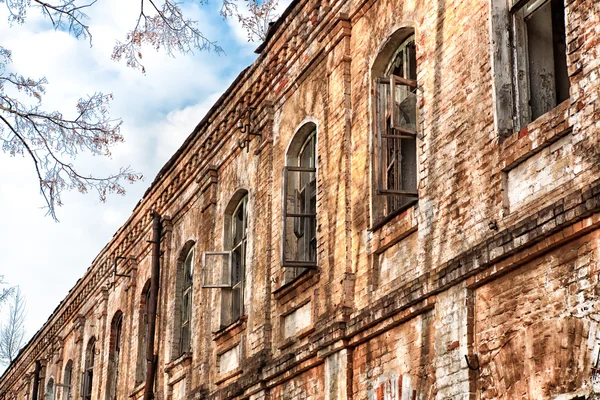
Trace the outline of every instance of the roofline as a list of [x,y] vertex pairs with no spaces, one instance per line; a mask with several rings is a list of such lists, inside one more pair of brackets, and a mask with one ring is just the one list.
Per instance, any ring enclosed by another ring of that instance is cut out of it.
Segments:
[[292,0],[292,1],[277,20],[274,24],[269,27],[265,40],[258,46],[254,52],[257,54],[261,54],[264,49],[266,48],[270,41],[275,35],[279,28],[283,23],[283,22],[292,11],[296,7],[300,0]]

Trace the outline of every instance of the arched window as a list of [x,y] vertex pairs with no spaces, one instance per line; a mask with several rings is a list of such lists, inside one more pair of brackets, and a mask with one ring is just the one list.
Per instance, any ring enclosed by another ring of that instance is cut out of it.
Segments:
[[414,203],[418,199],[417,184],[417,153],[416,149],[417,129],[417,69],[414,30],[406,28],[398,31],[393,35],[377,58],[372,71],[375,88],[375,124],[376,136],[374,153],[375,159],[376,198],[373,203],[373,222],[375,223],[392,216]]
[[92,390],[94,371],[94,362],[96,349],[95,348],[96,339],[93,337],[89,339],[88,344],[86,350],[84,368],[82,379],[82,396],[83,400],[92,400]]
[[111,325],[111,331],[109,347],[109,360],[107,382],[107,400],[116,400],[119,374],[119,367],[122,342],[123,312],[117,311],[114,316]]
[[316,124],[308,123],[299,130],[292,141],[286,157],[286,164],[283,177],[283,227],[281,260],[282,266],[286,267],[284,281],[288,282],[293,279],[306,269],[317,265],[317,239],[316,235],[317,199],[317,133]]
[[55,398],[55,387],[54,378],[51,377],[48,381],[46,386],[45,395],[45,399],[48,400],[54,400]]
[[64,367],[63,381],[62,400],[71,400],[72,386],[71,388],[72,382],[73,364],[72,360],[68,360],[66,364],[65,369]]
[[180,355],[190,351],[191,337],[191,323],[193,303],[193,281],[194,259],[194,250],[192,246],[188,251],[184,259],[183,266],[183,270],[181,294],[180,337],[180,343],[179,353]]
[[144,286],[142,291],[142,295],[140,303],[140,307],[138,331],[138,343],[136,373],[136,384],[143,382],[146,378],[147,365],[146,360],[146,347],[148,336],[148,321],[150,298],[150,280],[148,280]]
[[222,309],[221,326],[225,327],[238,320],[244,313],[244,289],[246,265],[247,221],[247,203],[248,199],[247,192],[244,191],[237,194],[232,200],[227,208],[225,218],[225,249],[231,253],[231,264],[229,281],[231,287],[222,289]]

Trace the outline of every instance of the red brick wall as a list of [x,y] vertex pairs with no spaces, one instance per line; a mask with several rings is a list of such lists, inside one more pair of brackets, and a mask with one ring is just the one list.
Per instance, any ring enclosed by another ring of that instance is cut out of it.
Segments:
[[358,400],[368,399],[379,400],[391,400],[431,398],[435,395],[435,369],[433,364],[435,327],[432,312],[418,316],[356,347],[353,353],[353,399]]
[[478,381],[478,394],[481,399],[538,398],[551,398],[560,394],[577,392],[584,385],[594,360],[590,360],[592,355],[597,352],[597,330],[595,320],[598,314],[597,309],[600,233],[596,232],[549,253],[496,280],[475,290],[474,315],[475,349],[479,354],[481,369]]

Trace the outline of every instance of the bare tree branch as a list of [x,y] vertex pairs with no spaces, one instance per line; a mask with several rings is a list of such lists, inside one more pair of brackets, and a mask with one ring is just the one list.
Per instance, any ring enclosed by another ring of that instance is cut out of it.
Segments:
[[[197,22],[185,17],[178,3],[170,0],[164,0],[162,6],[153,0],[142,0],[140,4],[140,10],[135,27],[128,33],[124,42],[117,41],[111,57],[115,60],[125,60],[127,65],[145,72],[145,67],[141,62],[143,45],[149,45],[157,51],[161,49],[171,56],[178,52],[184,54],[191,53],[195,50],[206,51],[213,51],[217,53],[224,53],[223,49],[216,42],[209,39],[199,30]],[[156,15],[150,15],[146,14],[144,6],[145,1],[148,1]]]
[[24,325],[26,315],[25,300],[19,288],[17,288],[12,296],[12,302],[10,303],[8,317],[0,326],[0,364],[5,365],[9,365],[17,356],[24,343],[25,329]]
[[[61,194],[64,190],[75,189],[83,193],[93,190],[97,192],[101,201],[105,201],[108,193],[125,194],[121,181],[135,182],[142,177],[128,168],[121,168],[118,173],[105,177],[83,176],[67,159],[74,159],[81,151],[95,155],[110,156],[110,147],[124,140],[120,132],[121,121],[110,119],[108,112],[108,105],[113,96],[96,93],[89,97],[80,99],[76,107],[77,113],[75,119],[65,118],[59,111],[47,112],[41,108],[41,102],[44,91],[45,79],[35,80],[14,73],[4,74],[3,68],[0,73],[0,141],[4,152],[12,156],[27,155],[32,159],[39,182],[40,192],[44,198],[48,214],[56,220],[56,207],[62,205]],[[34,103],[27,104],[20,100],[5,94],[6,86],[10,86],[34,99]],[[0,55],[4,55],[5,59],[10,60],[10,53],[0,47]]]
[[[97,92],[78,101],[76,118],[66,118],[60,111],[47,111],[41,106],[47,82],[45,78],[33,79],[14,72],[8,72],[6,67],[11,61],[11,51],[0,46],[0,142],[2,151],[12,156],[24,156],[32,159],[39,183],[40,192],[45,202],[48,215],[57,220],[56,207],[62,205],[61,194],[66,190],[75,189],[83,193],[94,190],[98,193],[100,199],[104,202],[108,193],[124,194],[123,181],[134,182],[141,179],[141,175],[134,172],[128,167],[122,168],[115,174],[105,177],[84,176],[71,162],[79,153],[84,152],[94,155],[110,156],[110,147],[124,140],[120,132],[121,120],[109,118],[108,107],[113,95]],[[126,36],[126,40],[115,44],[112,55],[113,60],[125,60],[127,65],[145,72],[145,67],[141,62],[143,45],[149,45],[156,50],[162,50],[172,57],[177,52],[185,54],[201,49],[223,54],[223,49],[200,31],[198,22],[185,16],[180,3],[174,0],[140,0],[139,11],[134,27]],[[1,0],[9,10],[9,23],[23,24],[26,20],[29,7],[39,8],[57,30],[65,30],[75,37],[92,40],[87,12],[98,0]],[[238,8],[236,0],[223,0],[221,14],[228,17],[235,16],[248,31],[249,40],[265,39],[278,0],[246,0],[246,9]],[[25,96],[15,96],[14,92],[19,92]],[[197,0],[202,5],[206,0]]]
[[239,6],[237,0],[223,0],[222,7],[220,12],[223,17],[235,17],[246,31],[248,36],[248,41],[263,41],[266,39],[270,25],[273,22],[279,17],[275,12],[278,5],[278,0],[264,0],[260,1],[252,0],[245,0],[245,9]]
[[[3,303],[8,300],[8,298],[12,295],[14,291],[14,287],[11,287],[7,288],[2,288],[0,291],[0,310]],[[4,280],[4,276],[0,274],[0,285],[5,285],[6,283]]]

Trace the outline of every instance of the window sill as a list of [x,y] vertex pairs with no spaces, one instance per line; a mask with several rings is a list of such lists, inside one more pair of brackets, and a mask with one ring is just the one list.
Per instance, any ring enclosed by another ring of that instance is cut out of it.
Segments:
[[571,128],[569,121],[569,113],[570,101],[568,98],[556,107],[529,123],[519,131],[515,131],[512,135],[508,136],[500,145],[501,159],[501,170],[506,172],[512,169],[525,160],[561,138],[570,132]]
[[213,333],[213,341],[218,341],[223,337],[229,334],[234,335],[236,334],[238,330],[240,331],[245,329],[248,317],[247,315],[243,315],[235,321],[226,326],[221,328]]
[[187,364],[191,363],[192,356],[192,352],[185,352],[179,356],[175,359],[170,362],[166,365],[165,365],[164,369],[166,373],[170,373],[173,369],[181,365],[187,366]]
[[138,397],[145,387],[145,383],[143,380],[142,382],[137,384],[137,386],[135,386],[133,390],[129,396],[130,398],[134,398]]
[[308,281],[314,276],[318,274],[318,268],[312,268],[304,271],[299,275],[289,282],[284,284],[272,292],[275,299],[279,300],[280,299],[294,290],[299,286]]
[[302,339],[308,336],[313,333],[316,329],[312,326],[310,326],[298,332],[294,335],[282,340],[282,342],[278,347],[279,350],[284,350],[292,346]]
[[415,203],[402,211],[401,211],[386,223],[378,228],[376,231],[371,231],[371,248],[372,254],[379,254],[403,240],[418,230],[418,223],[417,219],[418,207],[418,203]]
[[379,230],[394,220],[398,220],[403,219],[406,214],[407,214],[411,208],[415,209],[418,204],[418,199],[416,199],[395,211],[389,215],[378,220],[374,223],[372,225],[368,230],[371,232],[375,232]]
[[239,368],[234,369],[236,370],[229,371],[223,374],[219,373],[218,377],[215,381],[215,384],[218,385],[222,384],[222,383],[235,377],[242,374],[243,370],[241,367]]

